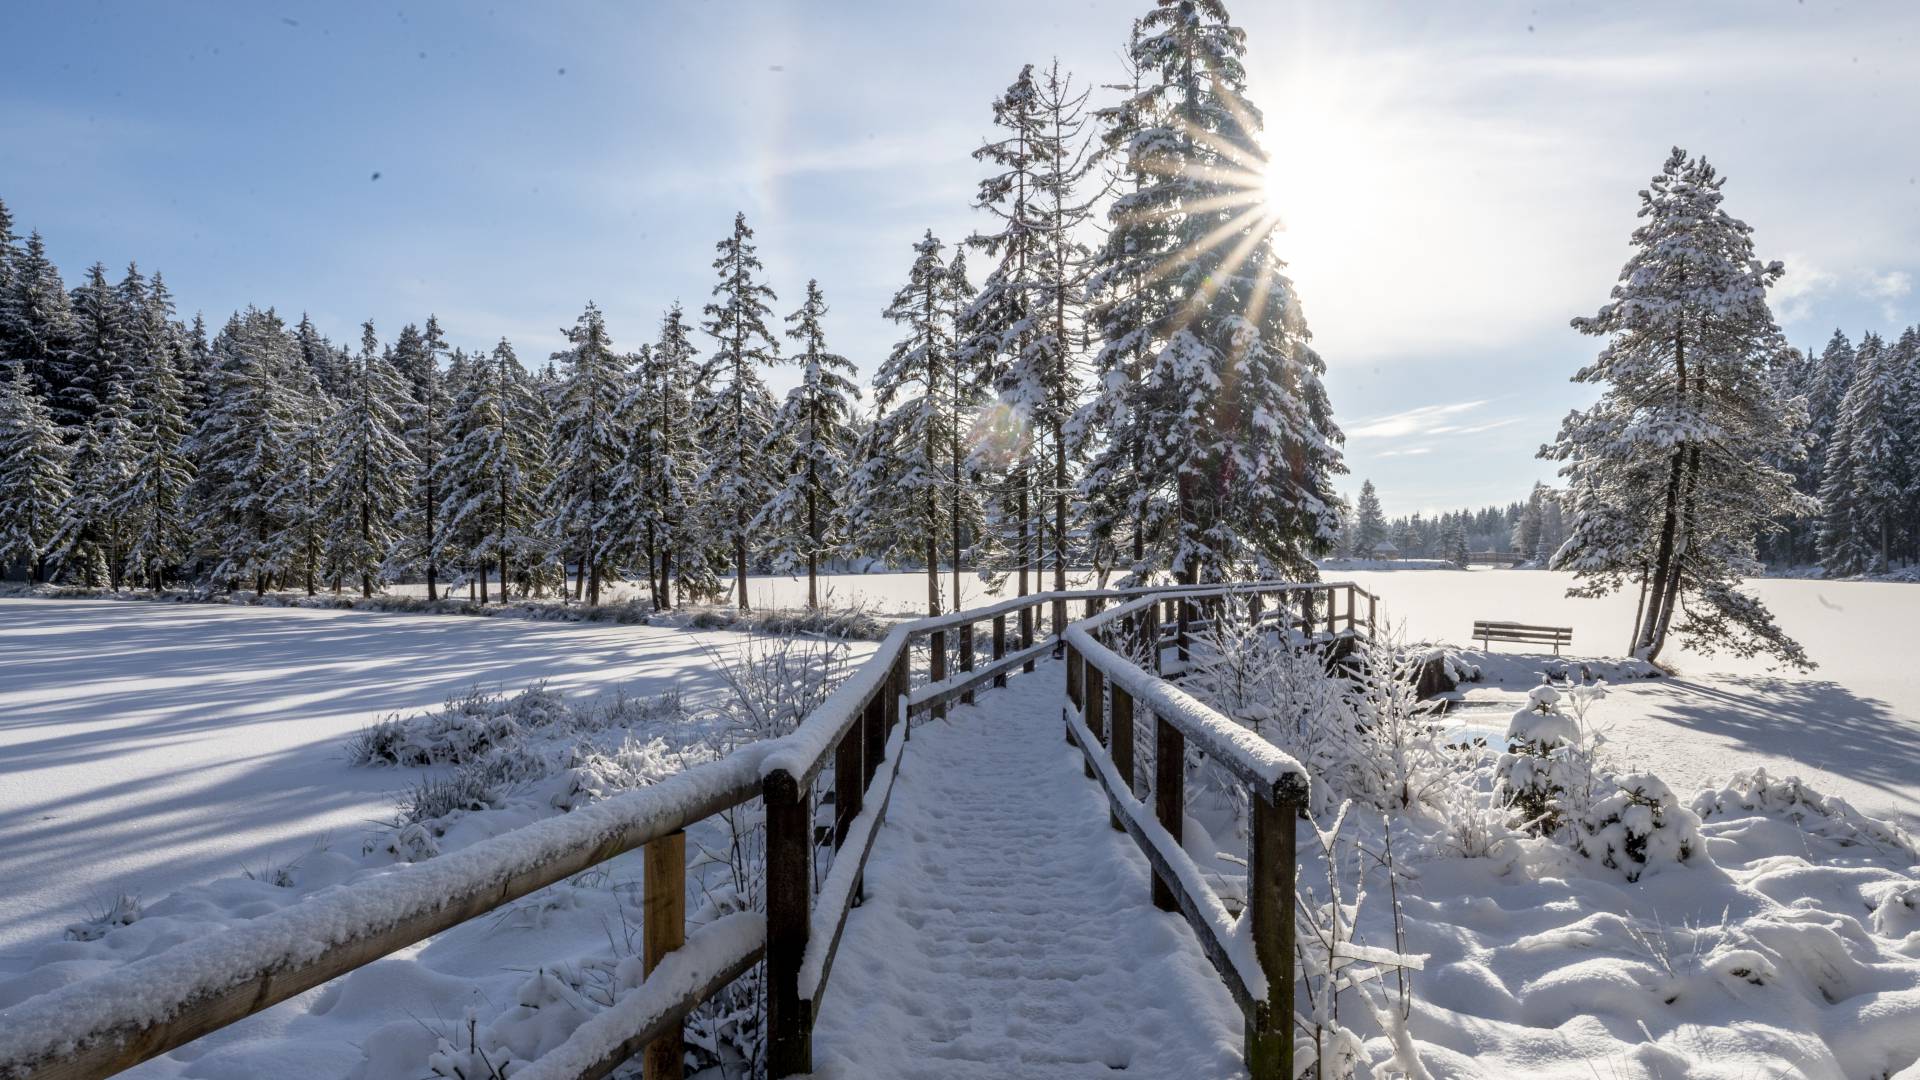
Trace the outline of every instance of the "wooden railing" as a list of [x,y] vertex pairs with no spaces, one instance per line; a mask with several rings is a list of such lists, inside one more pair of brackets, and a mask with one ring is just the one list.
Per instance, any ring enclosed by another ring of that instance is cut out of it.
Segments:
[[[1319,639],[1361,633],[1358,599],[1367,598],[1367,630],[1377,615],[1377,599],[1354,586],[1277,586],[1261,583],[1173,596],[1180,628],[1170,643],[1160,631],[1168,599],[1148,596],[1126,602],[1067,628],[1064,717],[1067,736],[1085,755],[1088,775],[1097,778],[1109,801],[1114,827],[1129,833],[1153,867],[1152,900],[1157,907],[1183,915],[1244,1015],[1245,1060],[1252,1080],[1291,1080],[1293,1075],[1295,824],[1310,789],[1306,769],[1249,728],[1209,707],[1159,675],[1169,645],[1186,660],[1191,627],[1233,617]],[[1188,743],[1242,784],[1248,793],[1249,825],[1244,929],[1183,846]],[[1151,760],[1142,763],[1136,744],[1140,727],[1150,732]],[[1347,600],[1344,617],[1336,611],[1341,591]]]
[[[1155,863],[1155,901],[1186,914],[1249,1016],[1249,1061],[1266,1061],[1290,1011],[1274,995],[1291,995],[1291,979],[1267,979],[1272,941],[1287,941],[1291,906],[1256,908],[1253,960],[1220,936],[1213,898],[1178,847],[1179,825],[1137,816],[1130,785],[1116,781],[1116,762],[1131,772],[1131,743],[1098,756],[1101,684],[1115,687],[1114,716],[1137,700],[1172,732],[1211,747],[1239,728],[1106,647],[1116,632],[1150,640],[1155,669],[1168,650],[1182,658],[1228,597],[1247,596],[1254,617],[1313,637],[1352,634],[1375,619],[1375,598],[1351,585],[1250,584],[1032,594],[968,611],[902,624],[789,735],[749,746],[651,785],[384,875],[322,891],[289,907],[0,1009],[0,1076],[76,1080],[110,1076],[622,854],[644,848],[645,979],[516,1076],[557,1080],[601,1077],[640,1054],[648,1078],[680,1077],[684,1017],[759,961],[765,960],[769,1074],[777,1078],[811,1071],[811,1031],[915,718],[935,716],[1070,646],[1069,693],[1092,712],[1069,720],[1069,733],[1099,766],[1116,814]],[[756,799],[764,800],[766,913],[728,916],[685,935],[685,829]],[[1221,760],[1255,787],[1257,879],[1264,880],[1291,866],[1292,829],[1277,825],[1305,782],[1263,742],[1237,737],[1217,744]],[[1171,775],[1155,786],[1156,803],[1178,797],[1180,778]],[[815,804],[832,802],[831,826],[815,828]],[[1095,693],[1082,695],[1082,672],[1096,672]],[[1085,621],[1069,625],[1072,604],[1084,605]],[[977,629],[985,627],[988,655],[979,657]]]

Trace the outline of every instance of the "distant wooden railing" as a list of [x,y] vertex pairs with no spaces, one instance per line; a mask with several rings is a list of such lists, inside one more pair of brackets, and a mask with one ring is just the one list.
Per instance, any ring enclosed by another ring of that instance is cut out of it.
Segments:
[[[776,1079],[812,1070],[811,1031],[915,718],[939,715],[1070,645],[1068,680],[1077,706],[1083,669],[1149,705],[1182,737],[1224,739],[1227,721],[1201,718],[1173,685],[1113,656],[1100,642],[1117,625],[1151,637],[1155,667],[1168,649],[1183,658],[1227,596],[1249,596],[1254,616],[1314,637],[1352,634],[1375,617],[1375,598],[1350,584],[1251,584],[1041,593],[896,626],[868,659],[788,736],[751,745],[653,784],[386,874],[322,891],[296,904],[0,1009],[0,1077],[81,1080],[110,1076],[622,854],[643,848],[644,980],[515,1076],[548,1080],[603,1077],[638,1054],[649,1080],[681,1076],[683,1020],[691,1011],[762,959],[766,965],[769,1074]],[[765,802],[765,913],[729,916],[685,934],[685,829],[757,798]],[[1269,785],[1254,798],[1259,874],[1291,864],[1292,829],[1277,828],[1279,807],[1296,798],[1294,773],[1272,763],[1272,750],[1226,752]],[[1115,808],[1156,865],[1156,896],[1188,913],[1203,887],[1173,840],[1142,832],[1104,772]],[[1267,1053],[1278,998],[1257,972],[1278,969],[1220,955],[1218,939],[1201,935],[1243,1007],[1252,1002],[1249,1061]],[[834,804],[830,828],[815,828],[815,799]],[[1271,935],[1281,910],[1257,911],[1261,933]],[[1091,755],[1098,742],[1076,716],[1078,742]],[[989,656],[977,657],[975,629],[989,626]],[[1082,603],[1089,619],[1070,628],[1068,609]],[[831,770],[831,796],[815,795]],[[831,859],[823,879],[814,872],[821,858]],[[1177,791],[1177,778],[1157,790]]]

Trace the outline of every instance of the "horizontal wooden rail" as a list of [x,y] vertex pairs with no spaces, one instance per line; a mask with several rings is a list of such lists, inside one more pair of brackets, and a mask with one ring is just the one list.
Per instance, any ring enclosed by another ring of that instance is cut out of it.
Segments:
[[753,746],[650,785],[367,880],[322,891],[304,901],[34,997],[0,1011],[0,1075],[62,1080],[107,1076],[172,1049],[371,962],[754,797],[759,791],[759,762],[767,747]]

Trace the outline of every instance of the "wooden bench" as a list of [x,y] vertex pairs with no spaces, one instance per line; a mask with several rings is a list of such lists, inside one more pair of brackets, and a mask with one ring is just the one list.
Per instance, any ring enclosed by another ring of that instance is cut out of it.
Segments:
[[1484,650],[1493,641],[1500,641],[1533,644],[1551,644],[1554,648],[1554,655],[1559,656],[1561,646],[1572,646],[1572,629],[1568,627],[1535,626],[1506,621],[1481,621],[1474,622],[1473,637],[1481,642]]

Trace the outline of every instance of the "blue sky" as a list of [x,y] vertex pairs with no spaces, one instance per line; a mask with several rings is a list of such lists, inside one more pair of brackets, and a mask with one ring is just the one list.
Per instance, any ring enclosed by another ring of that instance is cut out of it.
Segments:
[[[705,301],[713,244],[745,209],[785,314],[817,276],[833,306],[833,343],[870,371],[894,337],[879,313],[927,227],[951,242],[986,224],[969,206],[979,170],[968,154],[990,130],[990,102],[1026,62],[1053,58],[1093,83],[1115,79],[1128,24],[1145,1],[462,5],[61,3],[9,0],[0,84],[0,192],[22,229],[39,228],[70,283],[93,260],[163,270],[183,306],[217,321],[246,302],[310,314],[338,341],[371,316],[385,335],[436,312],[455,344],[483,348],[505,334],[530,362],[545,358],[588,298],[602,305],[619,342],[650,339],[666,303]],[[1531,453],[1588,394],[1566,379],[1596,348],[1566,321],[1600,306],[1624,257],[1639,190],[1674,143],[1708,155],[1729,175],[1728,206],[1755,226],[1760,254],[1789,264],[1775,309],[1796,344],[1920,321],[1919,4],[1743,2],[1663,4],[1238,3],[1230,6],[1248,33],[1252,101],[1266,112],[1287,252],[1349,441],[1350,489],[1373,477],[1390,513],[1507,501],[1550,473]]]

